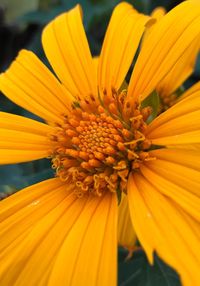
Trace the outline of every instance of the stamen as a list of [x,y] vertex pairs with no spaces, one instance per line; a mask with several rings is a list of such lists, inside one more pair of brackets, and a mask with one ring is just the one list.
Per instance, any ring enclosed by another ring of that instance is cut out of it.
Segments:
[[[105,89],[103,93],[105,97],[104,106],[100,106],[91,112],[89,107],[85,108],[81,97],[80,107],[73,109],[72,114],[68,117],[63,115],[63,125],[55,127],[55,132],[49,136],[53,144],[53,148],[51,153],[52,161],[52,168],[56,170],[56,174],[61,180],[74,185],[75,193],[78,197],[91,193],[100,197],[105,191],[116,192],[120,187],[120,191],[126,192],[127,185],[127,181],[129,173],[138,170],[143,162],[154,159],[150,155],[148,151],[151,146],[151,141],[145,138],[144,131],[147,126],[145,122],[151,112],[151,108],[147,108],[139,109],[139,105],[135,104],[133,109],[131,118],[123,118],[125,110],[130,107],[130,103],[125,101],[126,91],[122,92],[118,95],[116,90],[113,88],[110,95]],[[93,96],[84,101],[86,105],[90,106],[90,101],[93,101]]]

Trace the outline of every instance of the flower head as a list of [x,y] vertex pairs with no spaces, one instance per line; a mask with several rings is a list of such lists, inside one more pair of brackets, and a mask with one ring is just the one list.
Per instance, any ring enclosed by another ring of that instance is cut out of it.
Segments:
[[[32,52],[22,51],[7,71],[0,76],[0,88],[11,100],[42,118],[47,123],[42,123],[15,115],[0,112],[1,137],[0,148],[0,164],[30,161],[46,157],[50,158],[56,177],[27,188],[1,202],[0,215],[1,226],[0,241],[0,256],[3,261],[0,271],[0,280],[2,285],[112,285],[116,285],[117,253],[117,232],[119,243],[129,248],[135,240],[131,222],[151,264],[154,250],[180,274],[184,285],[197,285],[200,279],[199,270],[200,261],[199,256],[200,243],[199,239],[200,201],[199,196],[200,178],[199,174],[200,112],[199,86],[193,89],[172,107],[157,117],[152,118],[152,105],[143,106],[144,100],[154,92],[199,37],[200,5],[197,0],[189,0],[176,7],[155,24],[154,19],[139,13],[130,5],[124,2],[118,5],[113,12],[98,61],[92,58],[83,27],[80,5],[59,16],[44,28],[42,40],[46,55],[58,78],[54,76]],[[138,47],[142,36],[146,29],[149,31],[143,43],[141,51],[135,65],[128,87],[123,88],[123,83]],[[127,220],[128,228],[123,226],[123,218]]]

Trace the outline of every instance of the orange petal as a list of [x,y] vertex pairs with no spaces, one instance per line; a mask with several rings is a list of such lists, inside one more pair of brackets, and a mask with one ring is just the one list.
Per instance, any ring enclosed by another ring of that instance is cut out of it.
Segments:
[[139,96],[143,99],[151,93],[162,79],[166,76],[177,62],[198,37],[200,33],[199,29],[200,21],[200,5],[199,1],[193,0],[189,1],[185,1],[177,6],[162,18],[154,27],[148,38],[148,42],[142,50],[136,63],[130,82],[128,92],[128,96],[132,101]]
[[130,176],[128,186],[128,194],[131,216],[135,229],[140,241],[144,248],[151,262],[152,262],[152,252],[156,251],[161,258],[178,271],[181,277],[183,284],[189,286],[198,285],[200,278],[199,268],[200,262],[199,256],[200,246],[199,224],[181,209],[175,202],[159,193],[160,192],[140,174],[135,174]]
[[118,244],[130,250],[133,250],[135,246],[136,240],[136,236],[135,232],[133,228],[132,222],[130,217],[130,213],[128,203],[127,197],[123,192],[120,204],[118,209],[119,213],[118,218]]
[[[157,22],[161,20],[162,18],[166,13],[166,11],[164,7],[158,7],[154,9],[151,14],[151,17],[155,19],[156,21]],[[144,45],[147,41],[147,46],[148,44],[148,38],[150,34],[154,28],[154,25],[148,27],[147,28],[142,39],[142,49]]]
[[2,221],[1,225],[0,236],[1,243],[0,248],[0,258],[3,262],[0,272],[0,281],[2,285],[13,285],[17,286],[26,285],[95,285],[116,285],[117,231],[117,208],[116,197],[110,193],[100,198],[93,196],[79,199],[74,195],[72,186],[61,183],[58,179],[52,179],[32,186],[23,190],[1,202],[0,217]]
[[194,42],[186,51],[183,55],[177,62],[174,66],[170,71],[158,85],[156,88],[157,92],[161,95],[166,96],[164,95],[169,95],[176,91],[184,82],[193,72],[195,67],[196,62],[199,51],[200,46],[199,42],[199,38],[197,38]]
[[91,95],[97,96],[97,86],[94,68],[92,58],[86,36],[82,22],[82,13],[81,8],[78,4],[75,8],[66,13],[60,15],[47,25],[42,34],[42,39],[43,47],[47,57],[55,72],[68,91],[76,97],[86,98],[89,99]]
[[[151,183],[160,193],[176,202],[182,209],[190,215],[196,220],[200,222],[200,196],[198,196],[193,193],[192,193],[182,186],[179,186],[172,182],[168,179],[164,177],[158,172],[157,173],[155,168],[154,171],[147,163],[146,166],[142,166],[141,169],[142,174],[149,183]],[[164,161],[163,164],[164,166]]]
[[45,124],[20,116],[2,112],[0,112],[0,131],[1,135],[0,146],[0,164],[8,164],[13,163],[24,162],[38,159],[46,157],[49,155],[49,151],[51,148],[51,144],[48,139],[48,135],[52,132],[53,128]]
[[[183,115],[179,116],[178,115],[174,118],[170,120],[169,118],[167,122],[161,124],[161,125],[150,132],[148,134],[148,138],[152,139],[157,138],[170,136],[174,135],[178,135],[176,136],[193,131],[197,131],[200,130],[200,110],[196,110],[198,111],[189,112]],[[194,108],[198,109],[198,106],[194,106]]]
[[157,20],[158,21],[162,19],[162,18],[166,13],[166,11],[164,7],[157,7],[152,11],[151,16]]
[[[162,125],[169,124],[167,125],[171,125],[172,130],[174,128],[173,123],[173,121],[182,116],[190,114],[193,112],[199,111],[200,105],[200,99],[198,89],[197,91],[191,92],[190,96],[186,97],[186,98],[181,100],[177,103],[161,114],[156,118],[148,125],[147,134],[151,134],[158,129],[162,129]],[[187,124],[187,122],[183,122],[183,124]]]
[[98,69],[99,63],[99,56],[95,56],[97,57],[93,57],[93,63],[95,71],[96,77],[97,78]]
[[33,113],[44,119],[48,121],[58,122],[62,122],[61,114],[68,112],[67,111],[69,107],[72,97],[61,85],[58,81],[42,62],[31,52],[24,50],[19,53],[19,54],[15,61],[13,62],[8,70],[0,76],[0,88],[3,93],[12,101]]
[[195,144],[200,143],[200,110],[199,112],[200,104],[200,97],[198,96],[198,92],[194,93],[184,99],[180,101],[163,113],[161,114],[148,126],[146,136],[151,140],[153,144],[162,145],[172,145]]
[[[156,160],[151,162],[149,160],[148,164],[148,168],[149,168],[156,173],[162,177],[193,194],[199,197],[200,197],[200,180],[199,171],[194,168],[188,167],[186,162],[184,166],[184,164],[180,164],[177,162],[172,162],[164,160],[163,160],[157,155],[158,156]],[[155,154],[156,156],[156,153],[152,153]],[[194,165],[195,167],[195,162]]]
[[175,144],[171,146],[172,145],[167,145],[167,149],[172,149],[176,148],[176,150],[179,149],[195,151],[199,151],[200,149],[200,142],[198,145],[198,143],[196,144],[187,144],[183,145],[185,144],[179,145]]
[[190,96],[198,93],[198,97],[199,96],[200,88],[200,81],[198,82],[191,87],[187,90],[182,95],[179,99],[179,101],[185,99],[187,96],[188,98],[188,100]]
[[[117,207],[115,195],[108,194],[102,198],[97,198],[93,197],[89,198],[81,212],[80,216],[81,217],[74,222],[71,230],[66,237],[59,252],[56,257],[52,273],[50,276],[49,285],[54,285],[58,283],[61,285],[98,285],[116,285],[116,260],[117,256],[116,254],[117,236],[116,232],[117,228]],[[63,261],[67,268],[67,276],[65,267],[63,267]],[[73,208],[70,212],[69,217],[71,219]],[[83,202],[79,202],[79,209]]]
[[142,14],[140,14],[128,3],[123,2],[116,6],[113,12],[105,37],[99,60],[98,81],[99,86],[101,91],[105,91],[110,94],[113,88],[116,90],[118,90],[124,80],[133,59],[146,26],[149,22],[150,18]]
[[200,163],[199,165],[200,157],[200,147],[195,149],[196,148],[187,148],[187,146],[184,147],[186,148],[175,149],[177,148],[169,149],[159,149],[151,151],[150,153],[152,156],[160,159],[163,160],[176,163],[187,167],[191,168],[200,172]]

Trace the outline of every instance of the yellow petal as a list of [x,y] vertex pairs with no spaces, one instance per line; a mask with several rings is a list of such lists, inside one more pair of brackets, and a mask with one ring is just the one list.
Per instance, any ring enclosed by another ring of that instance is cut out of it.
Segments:
[[[149,138],[154,138],[165,137],[169,136],[182,134],[188,132],[200,130],[200,110],[188,113],[184,115],[178,116],[161,125],[153,130],[148,135]],[[198,106],[195,107],[198,108]]]
[[131,221],[129,209],[127,197],[123,192],[120,204],[118,210],[119,211],[118,218],[118,244],[128,249],[129,250],[133,250],[135,246],[136,240],[136,236],[135,232],[133,228],[132,221]]
[[[20,150],[19,151],[18,147],[12,147],[16,149],[8,150],[4,149],[0,149],[0,164],[13,164],[22,162],[26,162],[40,159],[45,158],[49,155],[48,154],[47,150]],[[31,145],[31,147],[30,149],[33,147]],[[18,135],[19,137],[19,134]]]
[[164,95],[169,95],[176,91],[184,82],[193,72],[195,67],[195,65],[199,51],[200,46],[199,42],[199,38],[197,38],[194,42],[186,51],[183,55],[177,62],[171,70],[158,85],[156,88],[157,92],[161,95],[166,96]]
[[200,32],[199,30],[200,20],[200,5],[199,1],[193,0],[189,1],[185,1],[177,6],[162,18],[154,27],[148,38],[148,42],[142,50],[136,63],[130,82],[128,92],[128,98],[132,101],[139,96],[143,99],[151,93],[155,89],[158,84],[170,71],[176,63],[199,36]]
[[199,96],[200,88],[200,81],[198,82],[191,87],[187,90],[183,94],[179,99],[179,101],[185,99],[187,96],[189,100],[190,96],[198,93]]
[[52,127],[42,123],[20,116],[2,112],[0,112],[0,132],[1,136],[0,145],[0,164],[8,164],[13,163],[24,162],[38,159],[46,157],[49,155],[49,151],[51,147],[51,143],[48,139],[48,135],[53,131]]
[[[146,164],[146,166],[142,166],[141,169],[142,174],[145,178],[150,183],[155,187],[157,188],[160,193],[167,197],[172,199],[173,200],[190,215],[195,219],[200,222],[200,196],[197,196],[189,191],[183,187],[179,186],[172,182],[168,179],[163,177],[159,174],[156,171],[156,169],[152,170],[151,167]],[[164,166],[164,161],[163,164]]]
[[57,179],[51,179],[23,190],[12,197],[3,201],[0,210],[0,216],[2,223],[0,234],[1,245],[0,258],[3,262],[0,271],[0,279],[1,285],[5,285],[22,286],[26,284],[31,286],[40,285],[95,285],[116,285],[117,227],[117,208],[116,197],[110,193],[100,198],[94,196],[78,199],[73,192],[73,186],[63,184]]
[[36,135],[46,136],[46,135],[54,130],[53,127],[52,127],[48,125],[31,119],[21,116],[4,112],[0,112],[0,128],[11,130],[21,131],[29,133],[32,133]]
[[161,20],[162,18],[166,13],[166,11],[164,7],[158,7],[154,9],[151,14],[151,17],[155,18],[157,21]]
[[[154,9],[151,14],[151,17],[155,19],[156,21],[157,22],[161,20],[162,18],[166,13],[166,11],[164,7],[158,7]],[[142,49],[144,46],[146,42],[148,46],[148,38],[154,27],[154,25],[148,27],[147,28],[144,34],[142,41]]]
[[168,180],[178,186],[199,197],[200,197],[200,178],[199,171],[195,169],[189,167],[181,164],[163,160],[158,157],[155,161],[150,162],[149,160],[148,165],[148,167],[162,177]]
[[200,131],[198,130],[199,131],[186,132],[181,134],[170,136],[159,137],[154,139],[149,138],[154,145],[169,146],[185,145],[198,145],[200,142]]
[[99,56],[95,56],[94,58],[93,56],[93,63],[95,71],[96,79],[97,79],[98,68],[99,62]]
[[113,88],[118,91],[127,73],[132,61],[139,44],[141,38],[146,26],[150,20],[150,18],[142,14],[140,14],[128,3],[123,2],[117,5],[112,15],[105,37],[99,60],[98,81],[99,86],[101,91],[105,91],[110,94]]
[[[163,128],[162,127],[162,125],[169,123],[167,122],[172,122],[168,124],[170,124],[173,129],[173,120],[185,115],[187,115],[191,113],[199,110],[200,106],[200,99],[198,90],[196,91],[191,93],[191,95],[186,98],[181,100],[177,103],[161,114],[156,118],[148,125],[147,134],[152,134],[155,130]],[[187,122],[183,122],[184,125]]]
[[97,86],[95,72],[89,47],[82,22],[82,14],[81,8],[78,4],[75,8],[66,13],[60,15],[47,25],[42,34],[42,39],[43,47],[47,57],[55,72],[68,91],[72,94],[77,97],[85,98],[97,95]]
[[199,256],[200,248],[199,224],[182,210],[175,202],[165,196],[161,195],[157,189],[148,182],[145,178],[138,174],[129,177],[128,194],[131,216],[133,222],[140,241],[148,255],[150,260],[152,259],[151,254],[155,250],[161,258],[174,268],[175,268],[180,275],[184,286],[191,286],[198,285],[200,278],[199,268],[200,262]]
[[61,114],[66,113],[72,99],[72,97],[61,85],[58,81],[37,57],[31,52],[24,50],[19,53],[19,54],[15,61],[13,62],[8,70],[0,76],[0,90],[12,101],[33,113],[49,121],[57,122],[61,122]]
[[[56,258],[51,276],[50,275],[49,285],[92,285],[96,286],[105,285],[116,285],[116,247],[117,213],[116,196],[108,194],[106,196],[100,199],[95,197],[89,198],[81,212],[80,218],[75,221],[71,230],[65,239]],[[71,218],[73,208],[68,216]],[[67,265],[67,272],[66,274],[66,268],[62,264]],[[82,206],[82,201],[78,203]]]
[[[47,235],[50,227],[53,227],[59,217],[62,217],[67,206],[66,199],[69,195],[70,187],[66,188],[59,179],[51,179],[35,185],[34,185],[23,190],[4,200],[0,203],[1,207],[0,214],[1,227],[0,236],[1,243],[0,250],[0,260],[4,260],[3,266],[0,271],[0,280],[2,285],[16,285],[15,283],[20,273],[22,273],[26,266],[28,261],[32,258],[34,248],[35,246],[35,252],[45,235]],[[31,275],[32,276],[36,275],[38,280],[38,275],[43,276],[36,264],[32,264]],[[39,228],[46,217],[46,226],[43,222],[43,230],[39,232]],[[45,263],[48,258],[47,253],[39,259],[44,258]],[[41,271],[43,266],[40,260]],[[27,284],[31,285],[33,279]],[[24,285],[22,282],[18,285]],[[38,285],[34,283],[34,281],[32,285]],[[49,254],[51,249],[49,248]]]
[[185,146],[185,148],[178,149],[175,148],[171,149],[160,149],[154,150],[150,152],[152,156],[154,156],[157,158],[171,162],[177,163],[185,166],[191,168],[200,172],[200,163],[199,165],[200,157],[200,146],[197,148],[186,148],[188,146]]
[[163,113],[158,116],[147,128],[147,137],[151,140],[153,144],[162,145],[174,145],[193,144],[200,143],[200,114],[199,110],[200,106],[200,98],[198,92],[194,92],[194,93],[184,99],[180,101]]
[[152,262],[153,264],[153,253],[155,245],[154,238],[151,234],[149,230],[149,226],[146,222],[147,219],[148,221],[149,216],[147,210],[146,212],[146,207],[143,201],[140,202],[140,195],[141,197],[140,191],[136,185],[132,175],[131,173],[129,176],[127,188],[128,194],[128,201],[130,212],[131,219],[133,223],[137,236],[141,242],[144,249],[151,264]]
[[171,146],[172,145],[167,145],[167,149],[175,149],[173,148],[179,149],[195,151],[199,151],[200,149],[200,142],[198,145],[198,143],[196,144],[187,144],[183,145],[185,144],[179,145],[175,144]]
[[[16,213],[21,211],[24,207],[25,208],[25,212],[30,212],[31,214],[31,208],[36,216],[38,214],[35,211],[36,206],[40,207],[40,198],[47,195],[47,197],[51,194],[56,193],[55,189],[56,190],[62,186],[63,184],[60,180],[56,178],[57,179],[50,179],[40,183],[31,186],[24,189],[5,199],[0,202],[1,207],[0,212],[0,222],[2,223],[5,219],[12,218],[12,215]],[[47,210],[50,205],[46,206]],[[40,211],[44,211],[43,207]],[[17,216],[14,218],[17,220]],[[17,231],[16,229],[14,230],[13,228],[13,231]],[[18,217],[19,220],[21,218],[19,217]],[[14,224],[14,220],[13,218],[13,222]],[[0,229],[3,230],[3,228]],[[9,238],[12,239],[12,237]],[[53,199],[52,202],[53,204]],[[17,232],[16,235],[17,237]]]

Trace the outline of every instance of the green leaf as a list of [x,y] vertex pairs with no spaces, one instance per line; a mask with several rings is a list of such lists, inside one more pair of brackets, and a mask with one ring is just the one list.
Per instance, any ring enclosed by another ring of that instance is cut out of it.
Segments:
[[175,271],[158,258],[155,254],[154,261],[154,265],[152,266],[148,263],[147,259],[143,251],[138,251],[133,254],[133,258],[127,261],[125,259],[128,252],[122,251],[120,248],[119,253],[119,275],[118,279],[119,281],[118,285],[121,286],[177,286],[181,286],[179,278]]
[[119,185],[117,189],[118,190],[116,190],[118,202],[118,206],[120,204],[121,200],[122,191],[120,190]]
[[49,10],[49,7],[52,7],[57,5],[60,4],[61,1],[59,0],[39,0],[39,8],[43,10]]
[[13,0],[1,0],[0,2],[1,2],[0,4],[5,7],[6,11],[6,20],[9,22],[15,21],[17,17],[18,17],[29,11],[32,11],[37,9],[38,7],[38,0],[17,0],[19,1]]
[[118,258],[119,262],[118,263],[118,286],[135,286],[139,285],[139,281],[140,281],[143,269],[143,267],[145,263],[145,256],[140,252],[136,252],[133,259],[125,261],[128,253],[125,250],[121,249],[119,251]]
[[142,108],[150,106],[152,108],[152,112],[147,121],[147,123],[149,123],[154,119],[155,119],[158,113],[160,105],[160,99],[158,93],[155,91],[154,91],[142,102],[141,107]]

